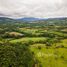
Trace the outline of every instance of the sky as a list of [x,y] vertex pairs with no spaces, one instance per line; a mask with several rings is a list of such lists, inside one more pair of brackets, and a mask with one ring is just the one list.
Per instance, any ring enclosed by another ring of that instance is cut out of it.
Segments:
[[54,17],[67,17],[67,0],[0,0],[0,16],[9,17],[15,18],[26,17],[37,17],[41,18]]

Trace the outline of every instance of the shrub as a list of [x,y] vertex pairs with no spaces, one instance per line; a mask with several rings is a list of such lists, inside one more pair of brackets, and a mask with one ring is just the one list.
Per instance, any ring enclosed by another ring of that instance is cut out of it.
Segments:
[[39,51],[41,48],[41,46],[38,46]]

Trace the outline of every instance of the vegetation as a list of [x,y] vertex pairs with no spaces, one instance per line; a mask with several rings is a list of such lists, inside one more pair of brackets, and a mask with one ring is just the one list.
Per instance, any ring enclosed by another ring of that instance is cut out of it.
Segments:
[[[67,67],[67,21],[66,17],[65,19],[54,20],[56,19],[53,20],[52,18],[52,20],[34,21],[31,23],[32,22],[16,21],[11,19],[10,18],[8,22],[6,19],[9,19],[7,18],[6,17],[4,21],[4,18],[3,21],[0,21],[0,67]],[[2,19],[1,17],[0,19]]]
[[2,44],[0,44],[0,67],[32,67],[33,63],[34,63],[33,56],[31,52],[28,47],[29,46],[24,45],[20,43],[12,44],[6,42]]

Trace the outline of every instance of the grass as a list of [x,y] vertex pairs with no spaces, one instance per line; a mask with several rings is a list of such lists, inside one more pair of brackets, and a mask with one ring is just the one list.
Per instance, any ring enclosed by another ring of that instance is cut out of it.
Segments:
[[[34,45],[30,45],[30,49],[33,53],[34,52],[35,57],[38,59],[39,63],[39,65],[40,63],[42,67],[67,67],[67,55],[66,57],[67,53],[67,49],[65,48],[53,48],[55,47],[51,48],[53,47],[47,48],[46,48],[45,44],[32,44]],[[65,40],[61,41],[65,44],[67,41],[67,40]],[[42,47],[39,49],[38,46]],[[56,45],[57,45],[57,44],[56,43]]]
[[60,43],[56,43],[57,47],[58,45],[62,45],[67,48],[67,39],[64,39],[63,41],[62,39]]
[[24,38],[12,40],[9,42],[14,43],[19,43],[17,42],[21,43],[19,42],[24,43],[30,43],[28,44],[33,43],[43,43],[48,39],[44,37],[24,37]]

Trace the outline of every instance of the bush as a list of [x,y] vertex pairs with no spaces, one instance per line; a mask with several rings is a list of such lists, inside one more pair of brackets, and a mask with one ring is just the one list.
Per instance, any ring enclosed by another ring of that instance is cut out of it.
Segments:
[[39,51],[41,48],[41,46],[38,46]]

